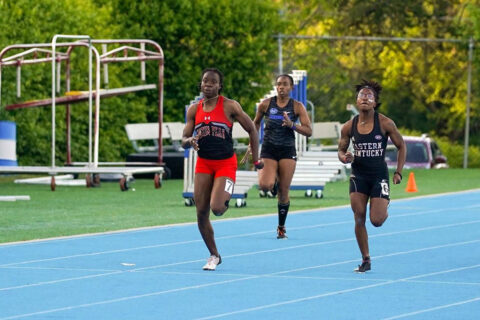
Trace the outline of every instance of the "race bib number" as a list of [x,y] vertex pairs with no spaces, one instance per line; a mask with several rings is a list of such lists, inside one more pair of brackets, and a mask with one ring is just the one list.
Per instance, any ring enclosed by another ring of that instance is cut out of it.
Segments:
[[381,183],[380,181],[381,189],[381,191],[382,195],[389,196],[389,188],[388,184],[384,179]]
[[231,195],[233,194],[234,182],[232,180],[228,179],[226,179],[225,186],[225,191]]

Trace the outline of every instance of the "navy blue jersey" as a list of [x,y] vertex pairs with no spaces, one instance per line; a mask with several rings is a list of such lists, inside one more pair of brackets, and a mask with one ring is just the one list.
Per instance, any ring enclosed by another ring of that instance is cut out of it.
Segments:
[[385,161],[385,153],[388,137],[383,134],[380,127],[379,116],[377,112],[374,113],[374,125],[372,131],[367,134],[360,134],[357,129],[359,115],[354,117],[352,124],[351,138],[354,149],[354,160],[352,164],[352,174],[356,177],[362,177],[383,176],[388,175],[387,165]]
[[295,146],[295,137],[294,132],[290,127],[282,126],[283,120],[283,113],[287,112],[290,119],[294,124],[297,120],[294,110],[294,99],[290,98],[286,106],[281,108],[277,104],[277,96],[271,98],[270,103],[265,114],[265,125],[263,143],[279,146]]

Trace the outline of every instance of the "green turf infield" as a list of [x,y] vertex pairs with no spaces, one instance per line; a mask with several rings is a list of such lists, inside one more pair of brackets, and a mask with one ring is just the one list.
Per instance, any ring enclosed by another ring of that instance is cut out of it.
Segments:
[[[0,179],[0,196],[11,195],[30,195],[31,201],[0,202],[0,243],[82,234],[196,221],[195,208],[185,206],[182,196],[183,180],[164,180],[162,189],[155,189],[152,180],[136,180],[132,185],[135,191],[120,192],[119,183],[113,182],[104,183],[98,188],[72,187],[58,186],[55,192],[50,191],[50,185],[26,185],[13,183],[15,176],[2,175]],[[403,175],[404,179],[401,185],[391,185],[391,200],[409,197],[480,188],[480,169],[443,169],[441,170],[404,170]],[[326,184],[323,199],[310,198],[304,197],[304,191],[291,191],[291,211],[320,208],[349,204],[347,180]],[[254,186],[248,194],[246,207],[236,208],[232,199],[230,208],[223,217],[217,218],[211,215],[211,219],[220,219],[274,213],[276,212],[276,199],[259,198],[258,191]],[[418,193],[405,193],[409,172],[414,172]]]

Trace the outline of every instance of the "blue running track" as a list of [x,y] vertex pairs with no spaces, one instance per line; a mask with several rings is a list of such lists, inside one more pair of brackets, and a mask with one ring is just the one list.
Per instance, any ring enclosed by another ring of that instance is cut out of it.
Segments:
[[0,319],[239,319],[480,319],[480,190],[466,192],[392,201],[387,222],[380,229],[368,224],[372,270],[362,275],[352,271],[361,260],[354,234],[352,213],[349,206],[291,213],[287,221],[288,240],[276,240],[276,215],[234,219],[235,210],[229,210],[224,219],[214,222],[217,243],[223,262],[214,272],[202,271],[209,254],[194,223],[121,232],[0,245]]

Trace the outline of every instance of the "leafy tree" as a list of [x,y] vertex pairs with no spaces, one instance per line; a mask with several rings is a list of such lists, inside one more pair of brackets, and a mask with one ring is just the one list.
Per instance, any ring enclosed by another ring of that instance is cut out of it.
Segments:
[[[197,94],[201,70],[207,67],[217,67],[225,73],[223,94],[239,101],[247,112],[253,117],[255,105],[264,94],[271,90],[274,76],[277,70],[277,35],[351,36],[460,39],[464,42],[359,41],[350,39],[283,39],[284,70],[305,69],[309,72],[308,97],[316,106],[315,121],[330,120],[346,121],[351,115],[345,108],[347,104],[354,103],[354,85],[364,78],[378,80],[383,86],[381,111],[394,119],[398,126],[446,137],[456,145],[462,143],[464,134],[468,57],[468,38],[473,37],[477,48],[480,37],[480,0],[333,0],[218,0],[214,2],[207,0],[45,0],[34,2],[23,0],[0,0],[0,49],[12,44],[50,42],[53,34],[87,34],[97,39],[143,38],[154,40],[162,46],[165,55],[164,76],[164,121],[183,121],[185,108]],[[122,127],[128,122],[157,121],[157,92],[153,90],[120,97],[101,99],[100,161],[121,161],[132,150]],[[0,119],[14,120],[18,127],[17,148],[20,164],[50,164],[50,107],[6,112],[2,106],[20,101],[15,96],[16,68],[2,67],[2,105]],[[50,97],[50,64],[22,67],[22,101]],[[87,156],[88,108],[85,103],[72,105],[72,147],[75,161],[85,161]],[[472,89],[470,142],[480,146],[480,80],[477,75],[480,68],[480,50],[475,48]],[[109,64],[110,76],[108,88],[139,84],[139,63],[127,64]],[[72,58],[72,90],[87,90],[87,49],[75,49]],[[57,162],[65,161],[65,107],[57,106]],[[155,83],[157,76],[155,62],[148,62],[147,83]]]
[[[66,0],[62,1],[46,0],[35,2],[24,0],[6,0],[0,2],[0,43],[1,49],[13,44],[30,43],[50,43],[54,34],[87,34],[99,38],[109,37],[111,31],[115,31],[114,26],[109,26],[109,16],[112,9],[108,6],[99,7],[89,0]],[[4,111],[3,106],[0,112],[0,117],[15,120],[17,124],[17,150],[20,164],[50,164],[51,118],[51,109],[47,107],[24,110]],[[30,65],[22,67],[22,96],[19,100],[15,96],[16,89],[15,82],[15,68],[7,67],[2,68],[2,105],[10,104],[22,101],[51,97],[51,65],[47,63],[40,65]],[[87,146],[85,141],[86,137],[85,131],[88,121],[84,105],[72,105],[72,135],[74,143],[74,153],[81,156],[80,160],[85,160]],[[57,162],[65,161],[65,109],[62,105],[57,107],[56,124],[57,129],[56,146]],[[72,78],[73,88],[76,84],[84,86],[78,90],[84,90],[86,86],[86,73],[75,73],[79,70],[87,70],[86,65],[86,59],[80,59],[85,61],[83,64],[73,65]],[[78,56],[86,55],[86,50],[79,50]]]
[[[3,0],[0,4],[0,44],[2,48],[13,43],[35,43],[50,42],[53,34],[87,34],[95,38],[139,38],[152,39],[161,45],[165,53],[164,121],[183,121],[184,106],[199,93],[197,88],[202,68],[214,66],[220,68],[225,74],[224,94],[239,101],[249,113],[253,114],[255,103],[270,87],[272,79],[272,59],[276,54],[275,42],[272,36],[280,26],[277,5],[269,1],[212,1],[172,0],[163,1],[103,0],[99,1],[67,0],[62,1],[48,0],[33,3],[26,0],[13,1]],[[154,90],[137,94],[101,100],[100,143],[100,161],[122,160],[132,150],[122,127],[128,122],[157,121],[157,106],[158,95]],[[0,117],[16,120],[18,127],[17,150],[22,164],[50,164],[50,107],[25,110],[1,111]],[[22,101],[50,97],[50,64],[40,66],[26,66],[22,68]],[[88,131],[88,108],[86,103],[72,105],[72,150],[74,161],[87,161]],[[109,88],[114,88],[127,85],[138,84],[139,65],[121,65],[109,64],[110,76]],[[87,90],[87,50],[75,50],[72,60],[72,90]],[[57,106],[56,162],[65,161],[65,107]],[[15,103],[15,68],[3,68],[3,105]],[[148,82],[155,83],[158,75],[155,71],[147,74]]]
[[[285,63],[289,68],[303,68],[309,70],[309,98],[317,107],[316,120],[347,120],[350,116],[344,107],[349,103],[354,103],[353,85],[363,78],[375,79],[384,86],[381,111],[392,117],[399,126],[420,129],[423,133],[432,131],[461,142],[464,135],[468,48],[467,41],[473,30],[468,26],[478,15],[478,6],[468,1],[405,1],[401,0],[383,1],[346,0],[333,2],[325,1],[293,1],[285,1],[286,20],[297,22],[287,30],[293,34],[344,37],[330,40],[321,39],[311,40],[292,39],[284,41]],[[422,43],[403,41],[358,41],[344,36],[464,39],[463,43],[431,42]],[[472,103],[473,135],[478,137],[478,98],[474,97]],[[479,142],[478,138],[471,140]]]
[[[162,47],[165,54],[165,94],[164,117],[166,121],[184,121],[185,106],[199,93],[198,86],[202,69],[209,67],[217,67],[225,74],[223,94],[240,102],[246,111],[253,115],[256,101],[271,88],[276,52],[275,40],[272,36],[280,28],[277,5],[268,0],[219,0],[214,2],[207,0],[170,0],[160,1],[116,0],[115,2],[116,21],[122,21],[121,37],[148,38],[157,41]],[[149,112],[148,117],[151,121],[156,119],[156,114]]]
[[480,94],[479,96],[480,88],[480,79],[479,75],[480,65],[480,2],[479,0],[474,0],[472,1],[464,1],[463,11],[459,18],[462,22],[462,31],[465,37],[471,37],[474,41],[473,74],[472,72],[472,88],[473,96],[471,104],[472,108],[471,110],[470,133],[471,143],[480,147]]

